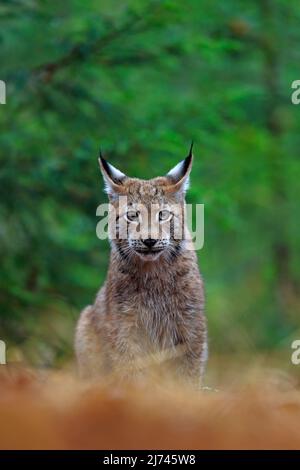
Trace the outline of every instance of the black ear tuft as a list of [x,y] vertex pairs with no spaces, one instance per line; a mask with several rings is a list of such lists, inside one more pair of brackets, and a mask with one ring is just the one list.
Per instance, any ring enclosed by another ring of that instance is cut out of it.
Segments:
[[99,160],[101,161],[103,168],[107,174],[107,176],[108,176],[116,183],[115,178],[112,177],[109,163],[104,159],[100,151],[100,155]]
[[100,149],[99,162],[100,167],[104,180],[107,194],[111,194],[114,192],[120,192],[120,188],[123,184],[124,180],[126,179],[126,175],[109,163],[104,159]]
[[193,156],[193,149],[194,143],[192,140],[191,144],[188,156],[187,156],[183,162],[182,169],[183,174],[185,174],[188,170],[191,164],[191,163]]
[[189,184],[189,174],[191,170],[193,157],[192,151],[193,149],[193,141],[192,143],[189,152],[188,156],[168,172],[167,177],[170,178],[173,184],[173,191],[183,190],[184,193],[187,189]]
[[194,141],[192,140],[189,152],[188,157],[192,157],[193,151]]

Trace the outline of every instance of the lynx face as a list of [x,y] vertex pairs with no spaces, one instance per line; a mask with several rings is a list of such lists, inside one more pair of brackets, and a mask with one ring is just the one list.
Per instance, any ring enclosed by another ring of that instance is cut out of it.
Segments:
[[128,177],[110,164],[101,157],[99,161],[111,205],[110,218],[110,240],[122,257],[129,260],[134,258],[146,261],[154,261],[163,256],[171,259],[179,254],[184,248],[186,239],[185,212],[185,202],[184,198],[192,163],[192,155],[191,150],[188,157],[177,165],[165,176],[147,180],[142,180]]

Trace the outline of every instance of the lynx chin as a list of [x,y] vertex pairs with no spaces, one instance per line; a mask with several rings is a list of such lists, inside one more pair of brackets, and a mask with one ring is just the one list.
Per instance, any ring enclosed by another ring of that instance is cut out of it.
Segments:
[[[203,282],[199,272],[195,250],[190,249],[190,237],[185,220],[185,193],[188,186],[193,157],[191,145],[190,154],[164,176],[146,180],[128,177],[100,156],[99,162],[109,200],[115,215],[109,226],[117,235],[110,238],[111,250],[110,261],[106,281],[96,297],[94,304],[86,307],[81,313],[76,332],[75,347],[81,377],[91,378],[112,374],[125,378],[142,374],[154,366],[163,373],[197,385],[201,383],[207,357],[207,331],[204,310],[204,293]],[[118,237],[119,226],[125,222],[127,230],[127,237]],[[183,237],[175,237],[178,227],[182,228]]]

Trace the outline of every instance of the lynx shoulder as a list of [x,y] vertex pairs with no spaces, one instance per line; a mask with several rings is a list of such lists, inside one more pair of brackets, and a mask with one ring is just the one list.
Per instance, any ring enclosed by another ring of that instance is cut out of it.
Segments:
[[189,155],[164,176],[148,180],[142,180],[129,177],[100,157],[100,166],[110,203],[109,229],[111,248],[110,261],[106,281],[96,297],[94,304],[85,308],[81,314],[76,330],[75,347],[80,372],[83,377],[94,377],[106,374],[117,374],[124,377],[134,375],[158,365],[181,379],[200,383],[207,357],[207,333],[204,312],[204,291],[195,253],[185,221],[185,193],[187,189],[193,159],[191,147]]

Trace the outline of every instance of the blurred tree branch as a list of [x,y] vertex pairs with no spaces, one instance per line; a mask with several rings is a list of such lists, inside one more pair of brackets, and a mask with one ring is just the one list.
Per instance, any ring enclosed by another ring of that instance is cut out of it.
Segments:
[[[97,55],[103,51],[105,47],[110,46],[115,40],[119,40],[125,35],[146,32],[149,27],[152,29],[156,19],[160,17],[161,12],[164,7],[163,2],[156,2],[150,2],[147,8],[138,14],[134,11],[128,11],[128,18],[124,23],[117,27],[107,21],[108,31],[92,41],[87,39],[87,40],[74,45],[65,55],[56,60],[44,63],[38,66],[32,71],[35,78],[39,79],[45,82],[51,81],[55,74],[61,70],[73,65],[73,64],[89,60],[91,57]],[[135,62],[142,63],[158,59],[158,54],[147,52],[140,52],[140,53],[114,58],[104,60],[104,62],[110,65],[116,65]],[[176,54],[180,53],[180,48],[169,45],[165,45],[164,52],[171,54]]]

